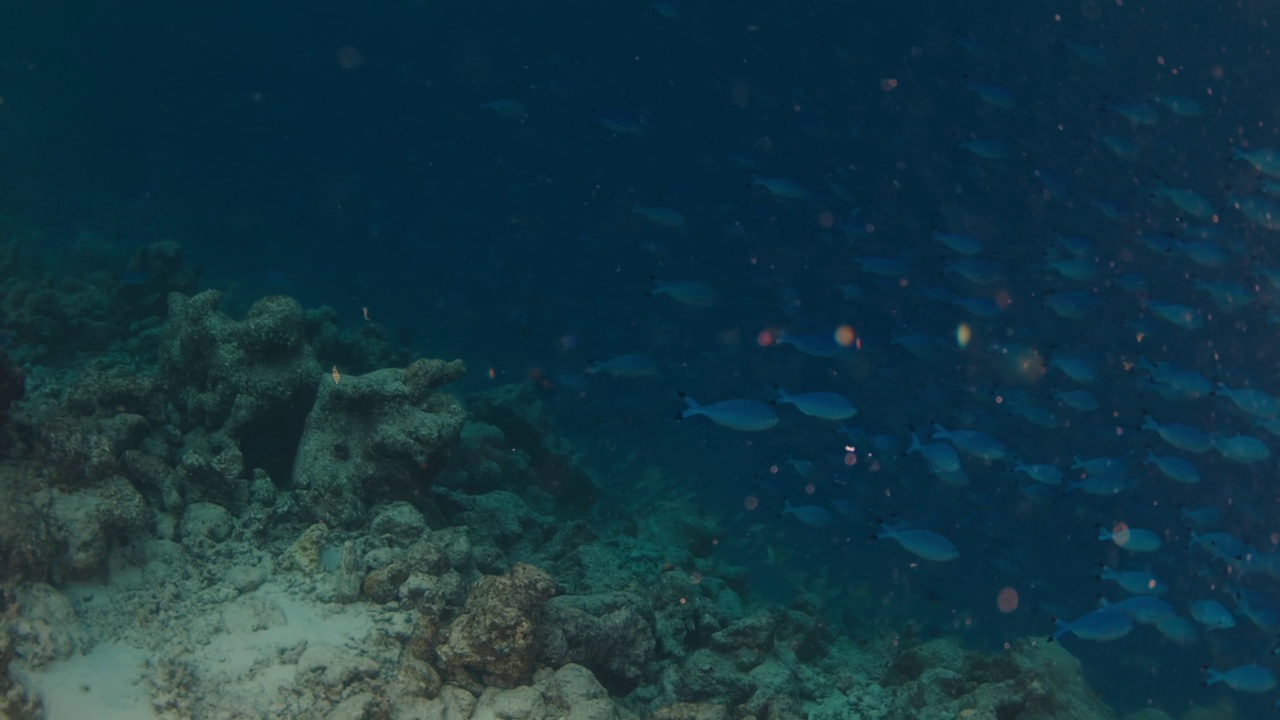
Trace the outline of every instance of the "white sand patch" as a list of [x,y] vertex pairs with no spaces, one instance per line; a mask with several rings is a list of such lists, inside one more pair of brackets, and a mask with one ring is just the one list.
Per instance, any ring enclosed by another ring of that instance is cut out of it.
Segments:
[[[371,648],[377,637],[374,617],[379,607],[362,603],[344,605],[311,601],[296,589],[269,582],[257,590],[217,603],[198,600],[184,604],[189,616],[167,624],[150,651],[115,642],[100,642],[87,654],[52,663],[45,669],[29,675],[45,699],[48,719],[91,718],[106,720],[145,720],[162,716],[152,710],[155,666],[169,661],[190,669],[195,685],[164,683],[166,695],[184,696],[197,707],[218,707],[271,714],[283,711],[298,679],[298,658],[308,646],[324,645],[347,649],[357,656]],[[89,634],[100,637],[122,636],[138,638],[137,629],[126,630],[133,613],[123,611],[129,604],[122,601],[116,585],[95,586],[97,612],[84,619]]]
[[273,696],[283,686],[292,683],[295,673],[296,654],[289,651],[311,644],[319,643],[358,650],[369,643],[374,628],[370,614],[371,606],[321,604],[298,599],[279,586],[269,584],[220,607],[223,631],[210,636],[206,644],[196,649],[193,660],[212,684],[219,685],[232,682],[248,683]]
[[46,717],[55,720],[66,718],[94,718],[98,720],[145,720],[157,717],[152,711],[148,689],[143,680],[144,664],[149,654],[139,649],[113,643],[99,643],[87,654],[54,663],[44,670],[29,674],[43,697]]

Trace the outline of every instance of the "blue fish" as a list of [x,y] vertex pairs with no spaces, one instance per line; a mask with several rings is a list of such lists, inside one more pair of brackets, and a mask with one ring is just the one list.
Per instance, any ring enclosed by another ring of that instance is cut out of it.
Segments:
[[640,354],[626,354],[602,361],[594,361],[588,365],[582,374],[589,375],[602,373],[619,377],[626,377],[630,378],[651,376],[657,373],[657,366],[653,359],[646,355]]
[[1187,484],[1195,484],[1201,482],[1201,476],[1196,466],[1187,459],[1176,456],[1156,456],[1153,451],[1149,450],[1144,464],[1155,466],[1164,476],[1176,482]]
[[1179,645],[1187,645],[1197,640],[1198,634],[1194,623],[1177,614],[1167,614],[1156,619],[1154,623],[1157,630],[1169,640]]
[[1203,105],[1198,101],[1189,97],[1174,95],[1157,95],[1152,98],[1174,114],[1179,116],[1191,118],[1200,117],[1203,113]]
[[1105,607],[1086,614],[1075,620],[1068,622],[1061,619],[1055,620],[1056,631],[1048,640],[1056,641],[1069,632],[1082,639],[1094,641],[1110,641],[1123,637],[1133,630],[1134,622],[1128,614],[1112,607]]
[[812,417],[836,421],[844,420],[852,417],[857,414],[858,410],[849,399],[837,393],[821,391],[817,392],[800,393],[792,395],[779,388],[777,404],[788,404],[793,406],[801,412]]
[[1229,629],[1236,626],[1236,622],[1234,616],[1223,604],[1216,600],[1208,599],[1189,602],[1188,609],[1194,619],[1210,629]]
[[945,537],[931,531],[922,529],[909,529],[902,525],[892,527],[887,524],[882,524],[880,530],[875,537],[879,539],[892,539],[905,549],[923,559],[939,562],[946,562],[959,557],[959,552],[953,543]]
[[1004,87],[993,84],[966,82],[965,87],[977,94],[982,101],[998,109],[1012,110],[1017,108],[1017,101],[1013,94]]
[[517,100],[511,99],[503,99],[482,103],[479,107],[482,109],[488,110],[502,116],[518,118],[524,118],[528,116],[528,112],[524,105]]
[[708,284],[698,281],[667,281],[652,277],[653,286],[646,295],[648,296],[665,295],[683,304],[699,307],[710,307],[718,301],[718,295]]
[[1178,449],[1199,454],[1207,453],[1214,445],[1213,440],[1209,435],[1198,429],[1187,425],[1175,424],[1162,424],[1155,421],[1151,416],[1147,414],[1140,429],[1155,431],[1164,441]]
[[1253,693],[1264,693],[1269,691],[1277,685],[1277,679],[1272,671],[1256,664],[1247,664],[1225,671],[1218,671],[1211,668],[1205,668],[1206,678],[1203,685],[1208,686],[1220,683],[1240,692]]
[[1100,528],[1098,537],[1099,541],[1109,541],[1126,550],[1136,553],[1148,553],[1157,551],[1164,545],[1160,537],[1150,530],[1118,526],[1112,529]]
[[595,114],[594,123],[617,134],[634,135],[641,135],[648,129],[650,121],[646,114],[637,112],[613,111]]
[[1091,65],[1102,66],[1106,65],[1106,56],[1105,52],[1102,48],[1092,45],[1088,45],[1072,41],[1068,41],[1063,46],[1070,51],[1080,60]]
[[1148,103],[1141,101],[1114,101],[1105,104],[1106,109],[1118,114],[1136,125],[1155,125],[1159,120],[1160,116],[1158,110]]
[[833,333],[817,333],[798,335],[783,331],[776,340],[776,345],[790,345],[805,354],[816,357],[830,358],[845,357],[853,354],[853,347],[840,344],[836,339]]
[[832,524],[834,518],[831,512],[822,507],[809,505],[803,506],[794,506],[788,501],[784,501],[784,508],[781,515],[792,515],[805,524],[814,527],[824,527]]
[[1135,595],[1163,595],[1168,589],[1167,584],[1152,573],[1145,571],[1117,571],[1107,566],[1103,566],[1101,574],[1102,579],[1115,581],[1123,590]]
[[935,439],[942,439],[950,441],[960,452],[985,460],[998,460],[1004,457],[1006,453],[1005,445],[985,432],[963,429],[951,431],[938,424],[934,424],[934,432],[931,437]]
[[953,251],[963,255],[976,255],[980,253],[983,247],[980,241],[968,235],[957,233],[935,232],[931,236],[933,240],[942,244]]
[[1174,608],[1166,601],[1160,598],[1152,596],[1132,596],[1117,602],[1105,604],[1105,607],[1125,613],[1136,623],[1143,624],[1154,624],[1167,617],[1175,614]]
[[795,199],[806,200],[810,197],[808,191],[792,179],[779,177],[753,177],[751,185],[762,188],[777,197],[785,199]]
[[755,401],[743,399],[726,400],[702,406],[685,393],[679,392],[687,407],[678,418],[685,419],[696,416],[704,416],[716,424],[736,430],[752,432],[767,430],[775,426],[778,421],[778,415],[768,405]]
[[932,472],[939,474],[953,473],[961,469],[960,459],[955,449],[951,445],[941,442],[924,444],[920,442],[918,435],[914,431],[911,435],[911,443],[907,454],[918,452],[924,457]]
[[975,139],[960,143],[962,148],[979,157],[991,160],[1004,160],[1010,157],[1012,151],[1010,146],[1004,141],[993,139]]

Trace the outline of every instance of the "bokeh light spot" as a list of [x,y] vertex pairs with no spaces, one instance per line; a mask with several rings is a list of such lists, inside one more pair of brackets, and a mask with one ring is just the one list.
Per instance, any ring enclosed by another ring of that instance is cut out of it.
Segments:
[[997,599],[997,606],[1000,612],[1007,614],[1011,613],[1017,609],[1019,602],[1019,597],[1017,592],[1014,588],[1005,586],[998,594]]
[[838,327],[835,331],[834,338],[841,347],[849,347],[853,344],[857,334],[851,326],[846,324]]
[[1117,545],[1122,547],[1128,543],[1130,536],[1129,527],[1123,522],[1117,522],[1111,529],[1111,540]]

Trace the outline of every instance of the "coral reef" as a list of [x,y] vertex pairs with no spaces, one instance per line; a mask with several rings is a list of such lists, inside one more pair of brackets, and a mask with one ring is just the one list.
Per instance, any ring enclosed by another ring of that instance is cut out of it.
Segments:
[[190,297],[175,293],[169,296],[169,313],[160,350],[160,372],[188,445],[201,444],[214,450],[230,446],[236,448],[239,459],[213,468],[195,467],[188,471],[190,480],[213,498],[238,500],[235,478],[244,467],[262,468],[277,479],[287,477],[290,463],[280,458],[290,458],[297,445],[305,418],[312,406],[323,370],[306,339],[304,313],[295,300],[281,296],[266,297],[253,304],[243,321],[234,321],[217,310],[223,295],[211,289]]
[[0,468],[0,716],[26,719],[58,714],[61,696],[34,692],[55,682],[50,669],[95,657],[87,666],[124,668],[136,675],[97,683],[143,692],[139,712],[167,718],[214,717],[696,719],[995,717],[1022,720],[1111,717],[1082,682],[1079,664],[1059,647],[1025,641],[996,656],[966,651],[953,637],[900,647],[868,630],[861,645],[827,623],[841,610],[803,593],[784,606],[751,597],[746,572],[717,554],[722,520],[703,511],[682,482],[648,468],[631,495],[607,503],[581,454],[560,433],[530,385],[506,385],[459,398],[448,392],[465,371],[461,361],[409,360],[381,325],[341,330],[331,309],[306,311],[288,296],[263,297],[238,321],[218,310],[224,297],[216,291],[193,292],[197,272],[184,270],[179,246],[160,242],[139,250],[120,276],[89,281],[7,280],[0,302],[22,347],[0,348],[0,415],[7,409]]

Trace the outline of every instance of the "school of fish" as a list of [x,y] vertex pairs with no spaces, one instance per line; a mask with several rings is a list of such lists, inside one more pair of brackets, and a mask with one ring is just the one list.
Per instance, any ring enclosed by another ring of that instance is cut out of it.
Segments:
[[[1280,520],[1274,447],[1280,437],[1280,377],[1275,363],[1280,306],[1280,140],[1267,117],[1253,117],[1228,103],[1229,81],[1211,70],[1154,63],[1147,86],[1130,81],[1117,93],[1121,68],[1150,58],[1125,56],[1124,47],[1059,40],[1042,59],[1059,77],[1046,88],[1016,70],[1016,61],[971,35],[931,50],[950,74],[882,80],[880,105],[865,107],[856,124],[817,99],[794,101],[795,122],[707,161],[738,198],[713,209],[658,202],[659,190],[632,199],[622,220],[657,239],[654,264],[634,280],[677,337],[685,322],[752,314],[728,350],[685,340],[683,361],[638,339],[613,342],[606,357],[560,376],[577,393],[601,383],[648,383],[644,403],[677,420],[681,432],[721,439],[723,453],[773,452],[756,477],[739,479],[752,501],[777,501],[772,523],[858,553],[896,554],[919,577],[961,566],[966,576],[1020,592],[1047,642],[1125,644],[1144,633],[1143,647],[1176,648],[1177,677],[1194,677],[1204,692],[1266,695],[1277,685],[1276,635],[1280,632]],[[736,274],[673,260],[694,235],[708,233],[741,241],[751,259]],[[597,130],[628,142],[657,142],[664,118],[640,111],[596,118]],[[700,354],[755,368],[710,379],[687,370]],[[768,148],[788,142],[820,148],[807,166],[789,162]],[[751,242],[777,228],[806,237],[789,256],[783,242]],[[510,100],[485,103],[490,111],[523,118],[534,105]],[[1054,581],[1049,566],[1059,564],[1077,583]],[[663,4],[662,17],[679,20],[675,5]],[[755,313],[764,296],[775,311]],[[862,155],[898,160],[877,166]]]

